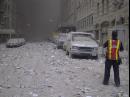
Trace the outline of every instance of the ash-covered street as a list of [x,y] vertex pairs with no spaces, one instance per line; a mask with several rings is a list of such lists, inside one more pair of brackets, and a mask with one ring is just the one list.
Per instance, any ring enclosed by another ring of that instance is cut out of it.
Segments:
[[25,45],[18,48],[7,48],[6,49],[5,44],[1,44],[0,47],[0,97],[117,97],[120,91],[124,92],[122,97],[128,97],[129,93],[129,69],[124,59],[122,66],[121,64],[120,69],[121,86],[118,88],[114,86],[114,82],[113,71],[111,72],[110,85],[106,86],[102,85],[102,82],[104,74],[104,59],[100,58],[98,59],[100,60],[82,59],[78,58],[70,59],[65,53],[65,52],[59,49],[55,49],[55,45],[52,43],[46,42],[42,42],[38,43],[28,43]]

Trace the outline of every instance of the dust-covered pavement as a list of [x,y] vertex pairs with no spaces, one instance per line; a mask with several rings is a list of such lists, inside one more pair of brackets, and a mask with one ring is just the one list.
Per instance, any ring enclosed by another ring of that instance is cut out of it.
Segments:
[[104,74],[104,62],[103,64],[104,59],[100,58],[99,60],[81,59],[75,58],[77,59],[71,59],[67,56],[66,56],[64,51],[55,49],[55,45],[51,43],[46,42],[42,42],[40,43],[28,43],[25,45],[21,47],[17,48],[6,48],[4,44],[0,45],[0,97],[117,97],[117,94],[122,91],[123,92],[123,96],[121,97],[128,97],[129,93],[129,69],[127,63],[126,65],[124,60],[122,66],[121,64],[120,69],[121,87],[118,88],[114,86],[113,70],[111,73],[110,84],[111,85],[106,86],[102,85],[102,82]]

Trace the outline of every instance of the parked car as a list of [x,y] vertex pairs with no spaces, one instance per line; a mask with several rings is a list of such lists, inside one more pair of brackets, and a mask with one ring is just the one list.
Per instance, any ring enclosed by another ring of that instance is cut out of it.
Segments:
[[6,47],[11,48],[15,47],[19,47],[25,44],[25,39],[23,38],[12,38],[8,40],[6,44]]
[[63,48],[63,45],[66,40],[67,34],[65,33],[60,33],[56,41],[57,47],[58,48]]
[[93,34],[84,32],[70,32],[67,37],[67,39],[64,44],[64,48],[66,52],[67,55],[72,58],[74,55],[78,55],[82,56],[84,55],[91,56],[97,58],[98,58],[98,46],[99,48],[98,42],[94,39]]

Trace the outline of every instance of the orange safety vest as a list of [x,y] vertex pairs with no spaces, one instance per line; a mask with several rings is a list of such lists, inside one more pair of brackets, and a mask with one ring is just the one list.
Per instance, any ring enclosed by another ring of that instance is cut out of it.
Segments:
[[107,53],[106,54],[108,59],[111,60],[118,60],[119,58],[119,50],[120,44],[120,40],[108,40],[108,44]]

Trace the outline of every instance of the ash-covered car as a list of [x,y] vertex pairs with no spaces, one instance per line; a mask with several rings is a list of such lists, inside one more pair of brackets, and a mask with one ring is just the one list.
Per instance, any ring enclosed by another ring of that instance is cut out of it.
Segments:
[[63,48],[63,45],[67,38],[67,33],[60,33],[56,41],[57,48],[60,49],[58,48]]
[[25,39],[23,38],[12,38],[8,40],[6,44],[6,47],[11,48],[15,47],[19,47],[25,44]]
[[65,43],[64,42],[64,47],[67,55],[70,55],[68,56],[73,57],[74,55],[85,56],[91,56],[97,59],[98,57],[98,49],[99,47],[98,43],[94,38],[93,34],[84,32],[70,32],[67,37],[67,39]]

